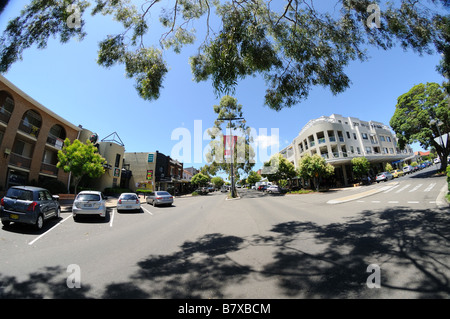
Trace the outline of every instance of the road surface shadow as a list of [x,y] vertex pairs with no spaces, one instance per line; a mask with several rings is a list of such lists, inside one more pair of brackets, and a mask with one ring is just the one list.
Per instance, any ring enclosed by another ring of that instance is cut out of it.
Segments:
[[[236,298],[232,291],[241,285],[256,284],[266,281],[275,284],[276,295],[270,296],[263,294],[267,298],[450,298],[450,214],[443,210],[395,208],[377,211],[367,210],[344,222],[321,225],[310,221],[294,220],[273,225],[267,232],[246,237],[241,237],[218,233],[206,234],[193,241],[186,241],[173,253],[144,256],[136,265],[138,269],[125,281],[106,284],[100,295],[92,293],[90,283],[82,283],[82,289],[68,289],[65,281],[68,275],[64,267],[47,268],[30,274],[28,279],[21,281],[14,277],[0,275],[1,298],[157,298]],[[238,253],[244,254],[257,247],[270,248],[273,252],[268,260],[258,267],[232,258]],[[381,271],[380,282],[381,288],[369,288],[367,284],[371,273],[367,271],[368,265],[378,264]],[[258,298],[258,290],[254,289],[252,297]]]

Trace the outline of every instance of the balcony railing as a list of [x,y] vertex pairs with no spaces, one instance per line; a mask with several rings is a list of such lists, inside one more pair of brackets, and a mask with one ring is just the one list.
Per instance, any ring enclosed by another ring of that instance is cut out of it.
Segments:
[[14,153],[11,152],[10,155],[9,164],[17,167],[29,169],[31,166],[31,158],[25,157],[21,155]]
[[22,120],[19,125],[18,129],[23,132],[24,132],[36,138],[37,138],[38,134],[39,134],[40,128],[29,123],[24,123],[24,121]]
[[62,139],[55,136],[51,134],[48,135],[46,143],[60,150],[61,150],[64,144],[64,141]]
[[11,116],[11,112],[10,112],[5,109],[0,109],[0,122],[2,122],[6,124],[8,124],[9,120]]
[[41,162],[41,167],[40,172],[45,174],[57,176],[58,174],[58,169],[55,165],[43,162],[42,164]]

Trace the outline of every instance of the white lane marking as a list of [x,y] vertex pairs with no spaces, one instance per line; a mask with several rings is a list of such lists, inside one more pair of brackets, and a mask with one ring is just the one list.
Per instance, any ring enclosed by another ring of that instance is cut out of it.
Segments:
[[112,211],[110,219],[110,227],[114,226],[113,225],[114,215],[115,209],[112,209]]
[[400,184],[398,184],[394,186],[383,192],[384,193],[388,193],[394,189],[400,186]]
[[64,219],[60,221],[55,225],[49,229],[45,232],[40,235],[28,244],[28,245],[32,245],[33,244],[38,240],[47,234],[52,230],[54,229],[65,221],[71,217],[72,217],[72,214],[69,215],[69,216]]
[[423,185],[424,184],[418,184],[418,185],[413,188],[414,189],[409,190],[409,192],[414,192],[415,191]]
[[141,207],[143,210],[151,215],[154,215],[152,213],[143,207],[141,205]]
[[436,185],[436,183],[432,183],[423,191],[426,192],[430,192],[432,188]]
[[399,201],[388,201],[388,203],[395,204],[399,203]]
[[407,184],[407,185],[396,191],[396,193],[400,193],[401,192],[410,186],[412,184]]
[[418,201],[409,201],[406,203],[411,204],[416,204],[421,202]]

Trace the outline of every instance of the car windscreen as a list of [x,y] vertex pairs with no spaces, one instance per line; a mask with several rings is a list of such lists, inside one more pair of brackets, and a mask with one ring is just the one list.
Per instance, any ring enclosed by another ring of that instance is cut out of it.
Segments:
[[100,196],[97,194],[79,194],[76,199],[78,201],[100,201]]
[[121,194],[120,199],[125,200],[136,200],[137,198],[137,196],[133,194],[125,194],[127,195],[122,195]]
[[162,191],[158,191],[157,193],[156,191],[156,195],[167,195],[171,196],[168,192]]
[[32,191],[14,188],[10,188],[7,193],[6,196],[7,197],[15,199],[31,201],[33,200],[33,193]]

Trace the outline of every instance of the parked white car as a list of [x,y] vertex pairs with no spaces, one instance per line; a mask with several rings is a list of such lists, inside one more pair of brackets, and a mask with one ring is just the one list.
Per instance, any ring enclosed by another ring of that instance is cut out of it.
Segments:
[[72,217],[76,220],[79,215],[97,215],[102,218],[106,218],[106,198],[101,192],[97,191],[81,191],[76,197],[73,204],[72,209]]
[[406,166],[404,166],[403,169],[404,174],[409,174],[413,172],[412,167],[408,165]]
[[122,193],[118,199],[117,202],[117,211],[121,210],[139,210],[141,209],[141,205],[139,197],[134,193]]
[[441,162],[440,158],[438,157],[434,159],[434,164],[437,164]]

